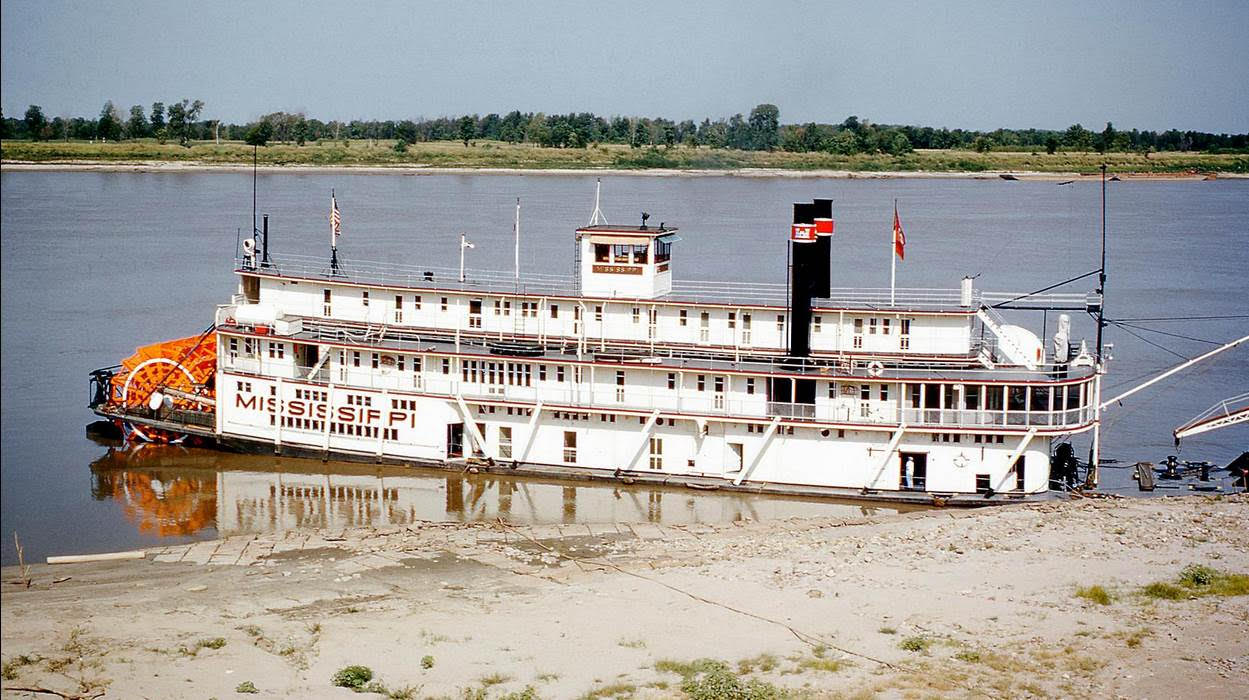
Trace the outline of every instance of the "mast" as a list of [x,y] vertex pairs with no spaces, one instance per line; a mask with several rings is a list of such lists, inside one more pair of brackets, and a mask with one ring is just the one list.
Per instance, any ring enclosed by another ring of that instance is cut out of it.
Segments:
[[1102,410],[1104,406],[1101,400],[1101,378],[1105,372],[1105,359],[1103,353],[1104,314],[1106,271],[1106,238],[1107,234],[1106,181],[1107,166],[1104,162],[1101,166],[1101,240],[1097,316],[1096,347],[1095,351],[1097,379],[1095,381],[1095,410],[1093,436],[1090,446],[1089,469],[1087,480],[1089,485],[1095,488],[1099,481],[1100,441],[1100,423]]
[[519,259],[520,237],[520,198],[518,197],[516,201],[516,206],[514,226],[514,275],[515,293],[519,295]]

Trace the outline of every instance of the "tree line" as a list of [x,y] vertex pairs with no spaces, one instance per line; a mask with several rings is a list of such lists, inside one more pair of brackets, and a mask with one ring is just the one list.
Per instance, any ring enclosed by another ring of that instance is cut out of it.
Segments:
[[880,124],[853,115],[838,123],[781,124],[779,108],[771,104],[759,104],[746,115],[738,113],[729,118],[677,121],[659,117],[600,116],[589,112],[550,115],[516,110],[506,114],[468,115],[427,119],[324,121],[299,113],[275,112],[249,123],[237,124],[201,119],[204,103],[199,99],[131,106],[127,112],[107,101],[96,118],[57,116],[49,120],[38,105],[31,105],[21,119],[0,115],[0,139],[120,141],[151,138],[188,146],[193,142],[218,139],[266,146],[271,140],[301,146],[309,142],[368,140],[394,141],[396,151],[418,142],[461,141],[466,147],[481,139],[562,148],[583,148],[602,143],[626,144],[635,148],[687,146],[763,151],[903,154],[919,149],[1026,150],[1124,152],[1176,151],[1249,152],[1249,134],[1216,134],[1194,131],[1117,130],[1110,122],[1097,132],[1076,123],[1064,130],[1024,129],[971,130]]

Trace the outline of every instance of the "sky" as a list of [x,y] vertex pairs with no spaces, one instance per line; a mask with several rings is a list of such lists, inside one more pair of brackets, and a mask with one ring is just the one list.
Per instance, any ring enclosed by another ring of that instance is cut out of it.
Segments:
[[399,119],[524,111],[696,119],[728,117],[766,102],[778,105],[782,122],[839,122],[852,114],[880,123],[988,130],[996,128],[1063,128],[1076,122],[1099,130],[1109,120],[1119,128],[1249,133],[1249,0],[1192,2],[1068,0],[991,2],[792,1],[696,2],[633,0],[626,2],[317,2],[4,0],[0,7],[0,103],[6,116],[20,117],[29,104],[40,104],[47,116],[96,116],[107,99],[122,108],[190,98],[205,101],[204,118],[244,123],[272,111],[301,112],[320,119]]

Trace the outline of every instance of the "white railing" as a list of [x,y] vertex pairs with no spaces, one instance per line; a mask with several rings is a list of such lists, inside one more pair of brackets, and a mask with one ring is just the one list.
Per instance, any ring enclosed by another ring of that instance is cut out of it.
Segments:
[[[251,266],[243,259],[235,259],[235,269],[292,277],[418,288],[431,288],[478,292],[532,295],[570,295],[576,287],[570,275],[527,272],[517,281],[514,271],[465,268],[465,282],[460,282],[458,268],[438,266],[420,266],[374,261],[351,261],[333,274],[327,258],[285,253],[265,267]],[[959,289],[901,288],[832,288],[830,298],[814,300],[816,307],[839,307],[879,309],[974,309],[982,303],[988,305],[1014,300],[1016,306],[1081,306],[1095,297],[1087,294],[1027,294],[973,290],[971,306],[963,306]],[[674,280],[670,298],[699,302],[755,304],[784,306],[787,298],[787,283],[704,280]]]
[[[531,380],[531,385],[466,382],[456,370],[447,375],[431,365],[418,372],[390,366],[374,370],[366,362],[363,367],[322,366],[312,381],[326,382],[332,377],[337,385],[377,390],[414,391],[450,397],[461,395],[467,400],[508,401],[619,411],[686,413],[769,420],[775,417],[873,425],[897,425],[900,418],[909,427],[974,428],[1030,427],[1077,428],[1089,424],[1093,417],[1092,407],[1048,411],[931,409],[899,408],[891,401],[818,401],[814,404],[768,401],[763,394],[746,395],[689,390],[679,392],[647,387],[620,387],[615,385],[566,382]],[[227,371],[304,380],[311,367],[263,362],[258,358],[225,356],[221,367]]]

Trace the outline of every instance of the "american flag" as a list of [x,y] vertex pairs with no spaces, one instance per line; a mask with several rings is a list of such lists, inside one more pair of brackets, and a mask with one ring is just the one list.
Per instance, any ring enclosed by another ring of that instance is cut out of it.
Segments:
[[332,205],[330,215],[330,220],[332,232],[335,238],[341,233],[341,216],[336,202],[336,198],[332,195]]

